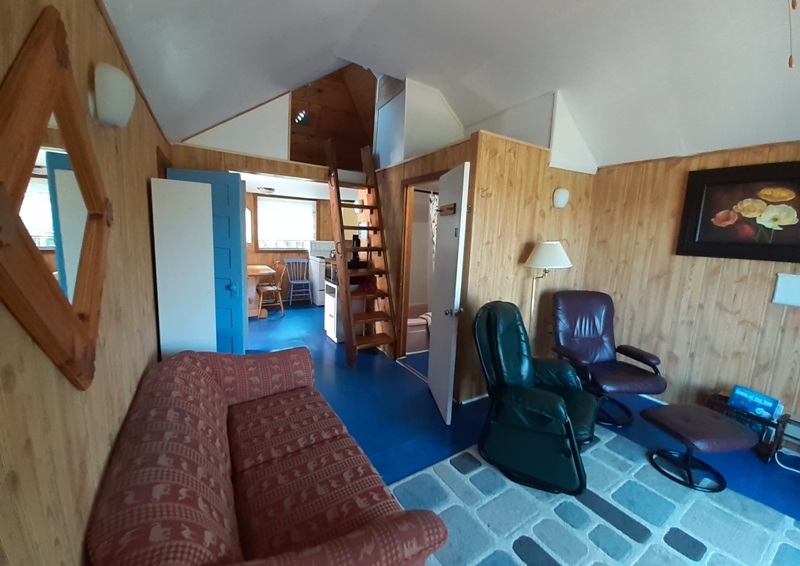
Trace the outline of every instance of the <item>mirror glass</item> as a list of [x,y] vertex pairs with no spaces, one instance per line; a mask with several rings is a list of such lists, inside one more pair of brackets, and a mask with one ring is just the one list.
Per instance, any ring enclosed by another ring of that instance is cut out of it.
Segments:
[[87,215],[86,207],[71,166],[69,157],[63,150],[43,147],[39,151],[34,169],[20,209],[20,217],[50,270],[69,300],[73,299]]

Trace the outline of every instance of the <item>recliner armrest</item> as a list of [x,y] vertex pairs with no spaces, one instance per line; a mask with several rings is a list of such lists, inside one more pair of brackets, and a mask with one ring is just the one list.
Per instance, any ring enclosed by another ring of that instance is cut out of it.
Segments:
[[569,363],[563,360],[549,359],[533,359],[532,364],[536,382],[544,385],[560,387],[566,387],[574,389],[582,389],[582,386],[573,366]]
[[582,366],[588,365],[590,361],[573,350],[567,347],[560,345],[556,345],[551,348],[558,354],[558,355],[570,361],[571,363]]
[[654,368],[661,363],[660,358],[653,354],[629,345],[621,345],[616,348],[616,352],[633,359],[639,362]]
[[562,397],[555,393],[539,389],[510,385],[506,385],[500,391],[499,398],[502,402],[512,404],[539,415],[563,424],[568,421],[568,415],[565,402]]

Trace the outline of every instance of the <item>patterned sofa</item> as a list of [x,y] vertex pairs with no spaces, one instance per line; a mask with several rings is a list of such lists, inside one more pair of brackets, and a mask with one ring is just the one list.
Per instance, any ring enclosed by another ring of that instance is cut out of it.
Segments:
[[443,521],[430,511],[403,511],[337,416],[313,386],[313,369],[309,352],[304,347],[275,353],[241,356],[186,351],[158,365],[143,378],[124,423],[99,490],[87,532],[86,549],[91,566],[163,565],[176,566],[244,565],[248,566],[424,564],[426,558],[448,539]]

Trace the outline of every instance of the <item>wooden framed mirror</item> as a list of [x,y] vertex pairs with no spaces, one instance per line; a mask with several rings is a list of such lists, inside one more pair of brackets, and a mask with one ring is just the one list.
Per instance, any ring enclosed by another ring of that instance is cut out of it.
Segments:
[[[0,300],[76,388],[86,390],[93,380],[102,293],[107,263],[107,247],[112,218],[111,209],[88,134],[86,105],[81,103],[71,69],[64,25],[57,10],[51,6],[44,9],[0,86]],[[76,260],[68,294],[63,270],[59,279],[45,260],[40,242],[35,242],[20,215],[20,209],[31,184],[36,162],[52,115],[56,118],[76,184],[74,201],[85,206],[85,224],[72,253]]]

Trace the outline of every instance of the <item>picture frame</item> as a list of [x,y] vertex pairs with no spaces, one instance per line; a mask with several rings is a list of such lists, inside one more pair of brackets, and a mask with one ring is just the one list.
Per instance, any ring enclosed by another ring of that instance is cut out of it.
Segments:
[[800,263],[800,161],[689,171],[676,255],[728,258]]

